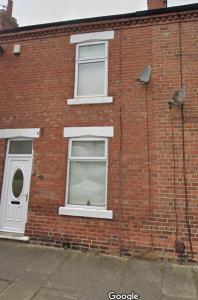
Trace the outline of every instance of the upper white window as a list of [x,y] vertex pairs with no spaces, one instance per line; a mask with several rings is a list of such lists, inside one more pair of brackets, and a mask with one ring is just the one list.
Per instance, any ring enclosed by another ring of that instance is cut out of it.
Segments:
[[85,104],[113,103],[113,97],[108,95],[108,41],[114,38],[114,31],[105,31],[101,32],[96,32],[73,35],[71,35],[70,39],[70,43],[76,43],[76,52],[75,73],[74,94],[74,98],[67,101],[68,105]]
[[103,96],[107,96],[108,92],[108,75],[108,42],[91,42],[93,43],[80,44],[76,46],[76,67],[75,90],[75,97],[84,97]]

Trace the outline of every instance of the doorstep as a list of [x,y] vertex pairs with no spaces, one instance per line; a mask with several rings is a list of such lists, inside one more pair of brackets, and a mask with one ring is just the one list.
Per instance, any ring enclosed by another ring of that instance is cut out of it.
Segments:
[[28,236],[24,236],[23,234],[18,233],[2,232],[0,230],[0,239],[13,240],[25,242],[28,242],[29,241],[29,237]]

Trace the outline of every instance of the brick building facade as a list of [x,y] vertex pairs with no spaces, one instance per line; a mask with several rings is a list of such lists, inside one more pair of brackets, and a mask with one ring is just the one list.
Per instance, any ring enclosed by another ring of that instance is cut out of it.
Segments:
[[[1,80],[0,85],[0,183],[1,189],[1,232],[13,232],[28,236],[30,240],[52,245],[95,250],[105,254],[142,255],[148,252],[159,252],[161,256],[176,257],[175,241],[182,241],[185,246],[185,253],[189,258],[198,259],[198,151],[198,84],[198,4],[167,8],[165,2],[152,0],[154,9],[137,13],[17,28],[0,32],[0,45],[3,50],[0,59]],[[175,92],[183,87],[186,92],[186,101],[184,106],[169,109],[168,103]],[[151,79],[147,85],[139,81],[139,76],[146,65],[152,65]]]

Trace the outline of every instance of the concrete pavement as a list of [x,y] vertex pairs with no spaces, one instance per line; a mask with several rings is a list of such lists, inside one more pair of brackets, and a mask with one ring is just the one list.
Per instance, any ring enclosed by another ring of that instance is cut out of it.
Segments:
[[[32,299],[37,300],[92,300],[125,299],[158,300],[198,300],[198,265],[188,266],[182,266],[174,264],[141,260],[92,255],[74,251],[44,247],[1,240],[0,243],[0,300],[28,300]],[[108,297],[109,291],[113,292]]]

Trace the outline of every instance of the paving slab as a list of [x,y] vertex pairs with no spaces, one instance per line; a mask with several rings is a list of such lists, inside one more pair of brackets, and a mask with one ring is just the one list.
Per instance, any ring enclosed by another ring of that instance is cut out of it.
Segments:
[[25,260],[32,262],[35,258],[39,257],[43,252],[42,248],[40,247],[36,247],[32,245],[24,243],[13,243],[10,245],[9,252],[8,250],[7,252],[5,248],[6,254],[5,253],[6,257],[10,259]]
[[157,300],[161,300],[162,294],[161,287],[162,281],[163,265],[160,263],[133,259],[129,261],[121,286],[118,291],[121,293],[129,293],[134,291],[136,293],[140,296],[140,299],[153,300],[153,299]]
[[[106,300],[110,299],[108,297],[109,290],[110,291],[112,290],[107,287],[104,287],[100,289],[100,286],[96,284],[90,288],[86,288],[86,289],[79,299],[80,300]],[[112,288],[114,289],[117,287]]]
[[68,253],[61,249],[62,250],[54,248],[50,249],[43,249],[43,253],[37,258],[33,261],[34,262],[25,269],[28,271],[42,273],[52,274],[64,260]]
[[52,248],[4,241],[0,241],[0,300],[49,300],[53,299],[62,300],[108,300],[108,293],[111,291],[122,294],[130,294],[134,291],[140,295],[140,300],[198,300],[198,264],[183,266],[169,263],[149,261],[134,259],[121,258],[106,256],[98,256],[91,254],[87,254],[77,251]]
[[107,286],[111,289],[111,285],[114,286],[118,286],[120,285],[124,275],[127,265],[128,261],[112,257],[101,257],[99,262],[95,267],[92,272],[91,277],[89,283],[89,287],[93,284],[94,286],[96,282],[100,287]]
[[8,286],[0,295],[0,300],[31,300],[35,293],[35,291],[34,289],[30,287],[26,287],[25,285],[21,285],[14,283],[13,283],[9,285]]
[[25,271],[24,273],[20,273],[16,279],[15,278],[14,282],[19,285],[24,285],[27,287],[34,288],[35,291],[41,289],[44,284],[46,281],[50,276],[49,274],[43,273]]
[[127,284],[127,286],[123,284],[120,288],[115,291],[118,292],[122,294],[130,294],[133,292],[139,295],[139,299],[144,300],[161,300],[162,294],[161,288],[159,285],[151,284],[145,281],[141,281],[138,283],[132,284],[130,288]]
[[197,292],[198,294],[198,264],[194,265],[193,264],[192,269],[195,279],[195,281]]
[[47,287],[61,289],[67,289],[79,291],[79,290],[83,291],[88,284],[92,276],[93,270],[99,262],[101,258],[98,256],[94,256],[89,254],[79,253],[81,252],[68,251],[68,254],[65,259],[63,263],[44,285]]
[[1,259],[0,268],[0,279],[8,280],[12,281],[19,275],[17,274],[23,273],[29,264],[29,262],[12,258],[13,259],[9,259],[5,257]]
[[70,292],[63,290],[52,289],[46,288],[42,288],[37,294],[34,298],[34,300],[56,300],[54,299],[61,300],[78,300],[80,295],[78,293]]
[[0,280],[0,293],[8,286],[9,282],[10,281]]
[[8,256],[11,251],[12,253],[17,246],[17,243],[12,243],[14,242],[8,241],[0,240],[0,259],[1,259],[6,256]]
[[175,298],[197,300],[197,294],[195,278],[193,272],[192,267],[175,265],[172,265],[167,267],[166,266],[163,276],[162,291],[164,296],[175,297]]
[[1,256],[0,261],[0,279],[10,280],[14,280],[16,278],[21,274],[24,274],[24,272],[28,267],[32,265],[35,260],[44,253],[44,250],[39,249],[41,248],[31,247],[22,243],[17,243],[4,241],[4,243],[0,242],[1,252],[5,254]]
[[132,259],[130,260],[129,260],[125,274],[123,278],[123,282],[125,285],[129,285],[134,282],[137,282],[143,280],[148,282],[151,283],[161,284],[162,278],[162,274],[165,268],[163,264],[161,263],[150,261]]
[[108,299],[107,296],[109,292],[109,291],[117,289],[121,284],[127,265],[127,260],[110,257],[101,257],[100,261],[93,270],[88,284],[86,290],[80,298],[80,300],[90,300],[94,299],[99,300]]
[[190,298],[184,298],[178,297],[180,298],[176,297],[177,298],[173,297],[162,296],[162,299],[160,300],[193,300]]

